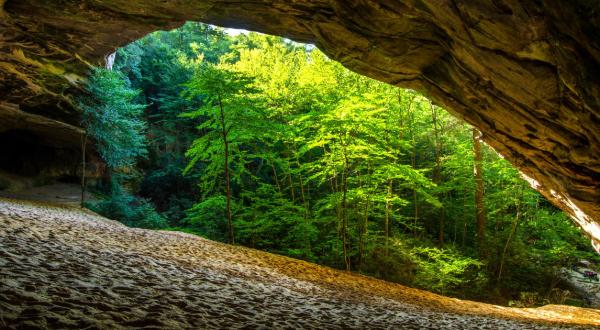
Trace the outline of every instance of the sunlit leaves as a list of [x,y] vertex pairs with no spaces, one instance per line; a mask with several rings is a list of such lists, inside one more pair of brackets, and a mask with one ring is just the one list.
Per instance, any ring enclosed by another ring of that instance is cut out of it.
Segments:
[[418,266],[417,270],[416,283],[421,286],[440,293],[445,294],[461,286],[465,285],[466,282],[479,280],[477,277],[477,271],[483,264],[479,261],[475,259],[463,256],[455,251],[430,247],[413,247],[410,252],[411,256]]
[[145,106],[136,102],[139,92],[128,87],[123,75],[118,72],[98,68],[93,71],[87,86],[89,96],[82,101],[81,106],[83,111],[82,122],[87,132],[96,142],[99,153],[111,169],[133,165],[139,157],[143,157],[147,154],[145,134],[146,123],[140,118]]

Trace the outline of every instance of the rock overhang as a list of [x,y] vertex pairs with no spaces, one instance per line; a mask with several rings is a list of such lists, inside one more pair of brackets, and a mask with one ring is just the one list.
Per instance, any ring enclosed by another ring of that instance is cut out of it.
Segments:
[[154,1],[96,0],[72,1],[0,0],[0,86],[1,102],[18,104],[25,111],[70,124],[77,125],[77,111],[73,96],[79,93],[86,74],[91,66],[100,64],[113,50],[154,30],[176,28],[188,19],[225,26],[250,29],[315,44],[329,56],[354,71],[391,84],[421,91],[454,114],[481,130],[485,141],[521,170],[544,196],[570,214],[594,240],[596,248],[600,249],[600,37],[600,3],[578,0],[566,3],[553,1],[524,2],[505,0],[471,2],[430,0],[416,1],[323,0],[203,1],[181,0]]

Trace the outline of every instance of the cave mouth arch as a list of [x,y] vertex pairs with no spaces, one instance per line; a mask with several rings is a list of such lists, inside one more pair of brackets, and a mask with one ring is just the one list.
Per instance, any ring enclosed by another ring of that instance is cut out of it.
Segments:
[[126,1],[42,2],[34,0],[14,1],[3,1],[1,28],[6,34],[0,93],[0,98],[10,103],[22,104],[25,109],[41,109],[48,103],[61,104],[59,108],[68,109],[71,99],[65,91],[76,92],[90,63],[99,63],[116,48],[153,30],[173,28],[186,20],[196,20],[217,25],[244,28],[287,37],[297,41],[313,43],[331,57],[354,71],[388,83],[422,91],[454,114],[481,130],[485,141],[538,184],[537,188],[544,196],[569,213],[600,246],[600,84],[597,73],[600,67],[600,46],[597,40],[600,24],[596,15],[600,4],[581,1],[559,4],[554,2],[520,3],[493,2],[485,3],[416,3],[400,1],[394,3],[351,1],[314,2],[310,1],[160,2],[144,1],[133,4]]

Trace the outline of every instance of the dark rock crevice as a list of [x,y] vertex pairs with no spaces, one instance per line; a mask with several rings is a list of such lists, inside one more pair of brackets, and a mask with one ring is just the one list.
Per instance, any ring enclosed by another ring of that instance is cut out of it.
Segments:
[[[18,106],[13,104],[0,103],[0,162],[0,172],[4,172],[35,180],[48,181],[64,178],[75,178],[81,176],[81,145],[84,132],[81,128],[39,115],[28,113],[20,110]],[[90,143],[86,157],[88,164],[86,174],[88,178],[98,178],[102,176],[105,168],[94,149]]]

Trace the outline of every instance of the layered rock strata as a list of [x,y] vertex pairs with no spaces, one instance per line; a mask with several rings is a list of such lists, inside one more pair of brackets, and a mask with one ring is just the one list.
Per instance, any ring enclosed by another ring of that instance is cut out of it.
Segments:
[[486,142],[520,169],[543,195],[573,216],[576,222],[589,234],[600,252],[600,3],[588,0],[548,1],[489,0],[485,1],[417,0],[380,1],[358,0],[276,0],[228,1],[168,0],[159,1],[93,0],[74,1],[0,0],[0,85],[0,101],[18,104],[25,111],[73,124],[78,122],[72,95],[79,93],[89,67],[100,63],[117,48],[154,30],[174,28],[189,19],[231,27],[246,28],[315,44],[332,58],[354,71],[397,86],[412,88],[423,92],[457,116],[480,129]]

